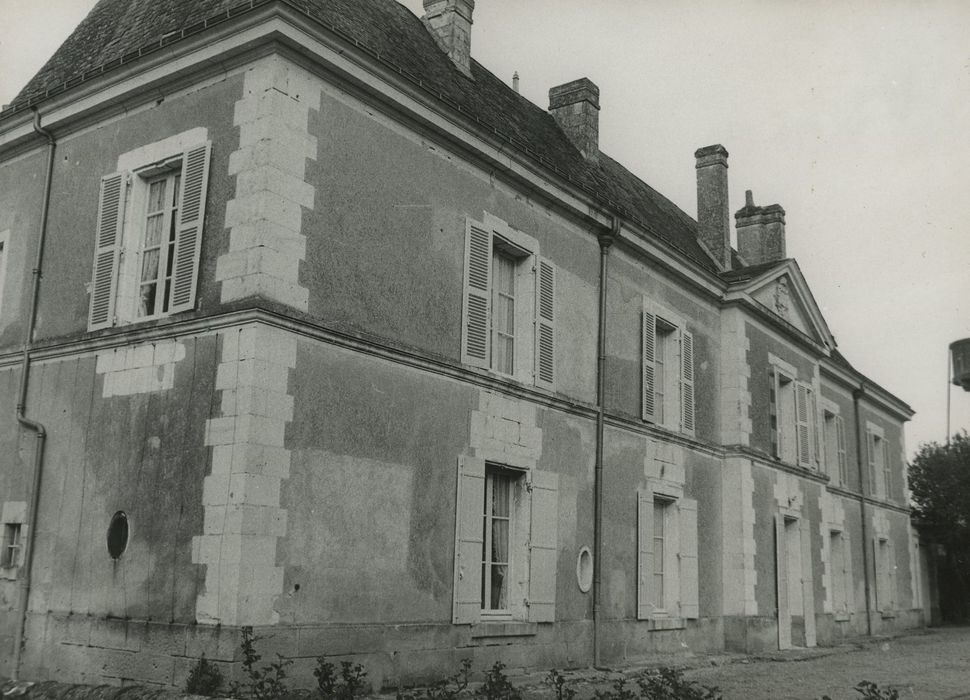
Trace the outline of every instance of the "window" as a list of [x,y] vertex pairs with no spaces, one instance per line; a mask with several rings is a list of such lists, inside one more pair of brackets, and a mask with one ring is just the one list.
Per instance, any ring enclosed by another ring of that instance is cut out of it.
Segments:
[[825,470],[835,483],[844,486],[847,482],[847,457],[845,439],[844,419],[832,410],[826,408],[823,412],[823,462]]
[[679,323],[660,316],[654,310],[644,309],[642,321],[642,419],[667,428],[693,434],[695,429],[694,378],[694,336]]
[[871,494],[889,499],[892,490],[891,468],[888,456],[887,444],[882,429],[869,422],[867,430],[868,471]]
[[815,394],[810,385],[796,380],[794,373],[773,365],[769,370],[769,414],[772,454],[783,461],[809,468],[817,467],[818,448],[817,444]]
[[555,381],[555,269],[551,263],[537,255],[538,246],[534,240],[493,217],[486,216],[487,224],[467,221],[462,346],[462,362],[491,370],[513,378],[553,389]]
[[675,498],[646,489],[638,493],[638,619],[698,618],[697,525],[697,505],[695,500],[682,497]]
[[[194,308],[211,145],[203,143],[174,153],[167,153],[164,158],[102,178],[90,298],[88,329],[92,330],[159,317]],[[159,148],[145,151],[157,156]]]
[[458,624],[508,620],[551,622],[555,619],[555,603],[558,537],[558,474],[535,469],[522,470],[463,456],[459,461],[456,524],[456,546],[453,621]]
[[852,591],[851,562],[847,539],[842,531],[831,530],[829,534],[830,538],[829,565],[831,588],[830,598],[834,615],[836,620],[846,620],[854,607],[852,603]]
[[0,568],[11,568],[19,566],[20,562],[21,542],[21,523],[8,523],[4,525],[2,552],[0,552]]
[[891,616],[895,608],[895,558],[893,545],[886,537],[877,537],[875,543],[877,572],[876,589],[876,599],[877,609],[885,616]]

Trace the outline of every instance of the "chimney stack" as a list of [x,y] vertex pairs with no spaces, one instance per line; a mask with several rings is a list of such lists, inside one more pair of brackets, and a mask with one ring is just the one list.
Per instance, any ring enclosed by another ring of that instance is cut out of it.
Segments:
[[730,221],[727,172],[728,166],[728,152],[722,145],[716,144],[701,148],[695,151],[697,182],[697,218],[699,226],[699,237],[711,254],[728,271],[731,267]]
[[599,88],[586,77],[549,89],[549,110],[557,123],[567,137],[580,151],[587,160],[594,162],[598,159]]
[[752,190],[746,190],[746,205],[735,214],[739,253],[749,265],[754,265],[782,260],[786,257],[785,230],[785,211],[780,205],[756,206],[753,200]]
[[421,18],[442,49],[463,74],[471,78],[470,64],[470,46],[472,19],[475,4],[475,0],[423,0],[425,15]]

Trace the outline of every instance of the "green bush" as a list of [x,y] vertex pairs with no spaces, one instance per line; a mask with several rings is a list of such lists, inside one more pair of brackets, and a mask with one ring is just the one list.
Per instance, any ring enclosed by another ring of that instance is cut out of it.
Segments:
[[188,694],[215,697],[219,697],[224,680],[223,674],[215,664],[207,660],[204,653],[190,671],[186,684],[185,691]]

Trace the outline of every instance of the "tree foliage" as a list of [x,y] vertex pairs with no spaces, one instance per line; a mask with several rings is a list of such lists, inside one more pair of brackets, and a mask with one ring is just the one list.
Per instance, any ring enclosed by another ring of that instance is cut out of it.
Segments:
[[[942,600],[945,616],[956,619],[966,619],[970,611],[965,593],[970,591],[970,435],[964,431],[953,436],[949,444],[942,445],[935,442],[922,444],[909,469],[909,483],[914,504],[914,514],[922,532],[929,540],[944,547],[945,553],[943,577],[950,579],[941,581],[941,592],[950,601]],[[945,595],[952,585],[952,596]]]

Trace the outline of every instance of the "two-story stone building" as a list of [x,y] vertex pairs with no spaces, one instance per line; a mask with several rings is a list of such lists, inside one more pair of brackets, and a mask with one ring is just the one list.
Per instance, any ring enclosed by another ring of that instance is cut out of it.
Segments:
[[316,656],[355,657],[383,685],[440,677],[467,656],[480,668],[501,659],[514,669],[614,664],[661,651],[784,648],[922,625],[926,584],[907,508],[902,427],[912,410],[843,359],[796,263],[785,256],[785,211],[749,201],[736,215],[737,245],[732,248],[725,148],[697,150],[698,220],[694,220],[598,148],[599,91],[586,78],[551,89],[548,111],[517,94],[470,57],[473,0],[426,0],[423,21],[391,0],[102,0],[0,118],[0,493],[5,543],[0,570],[0,660],[5,671],[30,677],[181,685],[196,657],[231,663],[244,624],[267,636],[262,649],[296,659],[292,674],[307,681]]

